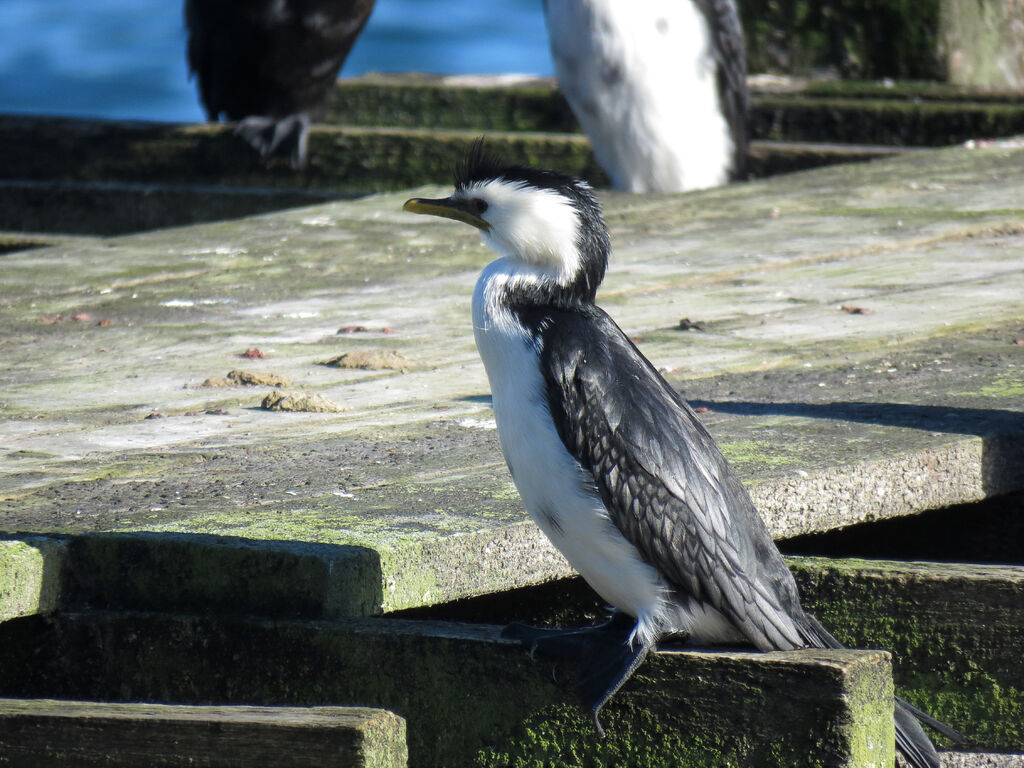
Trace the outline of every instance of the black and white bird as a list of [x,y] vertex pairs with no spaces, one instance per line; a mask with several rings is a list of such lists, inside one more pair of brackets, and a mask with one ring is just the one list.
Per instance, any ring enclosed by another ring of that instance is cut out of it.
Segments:
[[616,188],[632,192],[671,192],[715,186],[744,176],[748,141],[748,101],[745,52],[741,22],[733,0],[544,0],[549,40],[559,86],[592,144],[596,157]]
[[[750,498],[697,416],[594,300],[609,258],[610,240],[597,199],[586,183],[549,170],[507,166],[485,154],[479,142],[456,172],[455,193],[444,199],[412,199],[404,204],[407,211],[456,219],[478,228],[485,243],[502,256],[484,269],[473,294],[473,323],[476,342],[490,382],[499,438],[511,475],[531,517],[579,573],[618,613],[607,625],[581,630],[513,629],[511,634],[541,652],[575,654],[589,667],[576,687],[599,728],[600,709],[664,637],[681,636],[696,645],[743,640],[764,651],[842,647],[812,615],[802,610],[796,584]],[[956,732],[902,702],[896,701],[897,747],[914,768],[939,766],[938,758],[917,717],[951,736]]]
[[238,122],[236,131],[263,155],[287,155],[294,167],[305,165],[309,124],[323,116],[338,73],[372,12],[375,0],[185,0],[184,13],[188,33],[187,56],[190,72],[197,76],[201,101],[211,123],[223,118]]

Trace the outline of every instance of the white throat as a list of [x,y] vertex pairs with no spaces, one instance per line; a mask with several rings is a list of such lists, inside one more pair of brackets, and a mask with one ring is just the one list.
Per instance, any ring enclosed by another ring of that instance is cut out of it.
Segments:
[[482,233],[482,240],[494,251],[524,269],[524,274],[531,274],[565,285],[571,281],[580,267],[579,240],[580,223],[578,212],[570,201],[554,190],[536,188],[523,183],[498,179],[470,184],[460,193],[467,198],[480,198],[489,206],[481,217],[491,225],[489,231]]

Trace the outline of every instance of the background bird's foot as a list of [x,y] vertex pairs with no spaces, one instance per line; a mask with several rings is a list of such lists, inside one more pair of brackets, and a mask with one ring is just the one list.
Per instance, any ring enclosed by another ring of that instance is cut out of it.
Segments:
[[236,125],[235,132],[260,153],[261,157],[267,158],[272,156],[287,157],[292,167],[296,169],[303,167],[306,163],[309,126],[310,122],[308,116],[301,113],[278,119],[260,116],[249,116]]
[[516,623],[506,626],[502,632],[503,637],[519,640],[531,652],[562,660],[569,659],[576,663],[581,673],[574,686],[584,708],[590,713],[599,736],[605,736],[599,717],[600,709],[624,684],[644,660],[649,650],[648,646],[630,643],[636,621],[624,614],[616,614],[611,620],[601,625],[568,630],[538,628]]

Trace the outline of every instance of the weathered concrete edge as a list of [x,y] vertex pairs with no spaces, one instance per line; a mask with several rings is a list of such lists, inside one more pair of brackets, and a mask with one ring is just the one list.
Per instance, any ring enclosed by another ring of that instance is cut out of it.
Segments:
[[1024,489],[1024,435],[994,435],[986,437],[966,437],[938,446],[845,466],[803,473],[795,477],[752,484],[749,488],[753,501],[763,516],[773,536],[778,539],[839,528],[863,522],[913,515],[932,509],[981,500]]
[[22,538],[7,538],[0,540],[0,622],[21,616],[50,613],[57,608],[61,599],[62,581],[67,554],[67,540],[63,537],[29,535]]
[[973,752],[941,751],[940,757],[943,768],[1021,768],[1024,764],[1024,754],[1016,754]]
[[892,579],[901,584],[935,581],[946,583],[956,580],[959,589],[969,588],[972,583],[980,585],[996,581],[1024,592],[1024,567],[1015,565],[990,565],[986,564],[888,560],[849,557],[839,558],[800,555],[787,557],[790,567],[821,573],[831,571],[858,577],[868,575],[878,578]]
[[128,533],[104,532],[69,538],[60,602],[62,606],[125,610],[153,609],[153,596],[159,595],[160,609],[188,613],[248,614],[286,618],[330,618],[371,615],[380,611],[382,574],[379,553],[363,546],[319,544],[299,541],[260,541],[238,537],[195,534],[139,532]]
[[[751,485],[749,491],[775,539],[779,539],[871,521],[911,515],[956,504],[978,501],[1024,488],[1024,439],[1018,436],[966,437],[944,445],[835,469],[819,470]],[[497,531],[489,530],[427,542],[420,542],[381,552],[386,587],[382,609],[386,611],[429,605],[543,582],[575,573],[536,526],[526,521]],[[830,507],[833,514],[825,516],[819,508]]]
[[336,751],[337,745],[330,743],[317,744],[319,735],[343,730],[351,734],[355,754],[349,755],[366,768],[401,768],[408,764],[405,719],[381,708],[332,706],[296,707],[265,706],[179,705],[40,699],[0,699],[0,749],[42,761],[49,757],[59,764],[64,761],[54,754],[59,749],[43,736],[58,734],[63,740],[80,746],[82,735],[88,733],[90,742],[100,738],[106,758],[118,762],[137,758],[137,746],[123,736],[125,725],[134,726],[134,736],[173,741],[174,755],[160,754],[161,760],[177,759],[184,766],[195,760],[196,725],[210,726],[215,734],[214,747],[223,740],[224,758],[235,758],[233,739],[219,739],[221,733],[240,726],[246,727],[245,740],[256,743],[258,750],[273,744],[275,755],[265,755],[266,765],[292,765],[288,753],[296,743],[306,742],[325,756]]
[[[408,540],[375,550],[364,547],[191,534],[145,532],[88,534],[69,538],[32,535],[0,541],[0,620],[54,610],[64,604],[132,610],[218,611],[328,619],[395,611],[528,586],[573,575],[571,567],[534,524],[525,522],[452,536]],[[1024,488],[1024,453],[1015,437],[966,438],[941,446],[841,468],[817,471],[750,486],[751,494],[776,539],[873,520],[917,514],[930,509],[979,500]],[[827,527],[822,525],[822,506],[832,509]],[[153,595],[160,595],[161,605],[153,606]]]

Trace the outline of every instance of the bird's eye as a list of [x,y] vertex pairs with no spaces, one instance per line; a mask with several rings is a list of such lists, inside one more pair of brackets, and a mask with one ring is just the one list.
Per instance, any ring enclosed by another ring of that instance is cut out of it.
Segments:
[[469,200],[468,207],[473,214],[479,216],[488,209],[488,205],[486,201],[478,198],[473,198]]

